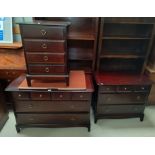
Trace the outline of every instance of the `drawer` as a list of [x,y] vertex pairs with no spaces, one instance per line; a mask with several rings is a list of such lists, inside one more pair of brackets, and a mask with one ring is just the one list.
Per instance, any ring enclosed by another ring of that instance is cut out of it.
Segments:
[[72,93],[72,100],[91,100],[91,93]]
[[100,86],[99,88],[99,92],[106,92],[104,93],[109,92],[116,92],[117,88],[117,86]]
[[107,106],[101,105],[97,107],[97,113],[102,114],[130,114],[143,113],[145,108],[145,106],[141,105],[113,105]]
[[138,85],[140,86],[136,86],[134,87],[134,91],[141,92],[150,92],[151,88],[151,86],[149,85]]
[[27,92],[15,92],[14,91],[13,96],[15,99],[16,100],[29,100],[30,98],[30,94]]
[[98,103],[101,104],[127,104],[131,103],[135,104],[133,103],[137,104],[140,103],[138,104],[143,104],[147,101],[148,95],[144,93],[130,93],[126,94],[100,94],[99,97]]
[[71,100],[71,93],[66,93],[68,92],[62,93],[64,92],[58,93],[60,92],[56,93],[52,93],[52,100]]
[[49,65],[29,65],[28,68],[29,74],[64,74],[65,72],[65,66],[61,65],[51,65],[53,66]]
[[25,38],[24,43],[24,47],[26,52],[47,52],[60,53],[64,53],[65,51],[65,42],[64,40],[60,41],[58,39],[58,41],[42,40],[28,40],[28,39],[26,40]]
[[52,26],[35,25],[34,25],[23,25],[21,26],[22,32],[22,34],[23,38],[27,38],[42,39],[49,39],[60,40],[64,39],[64,27]]
[[31,53],[27,52],[26,55],[27,62],[32,64],[35,63],[33,64],[37,63],[48,64],[48,63],[57,64],[64,64],[65,62],[65,54],[63,53],[56,54],[52,53],[54,54],[45,53],[41,54],[42,53]]
[[81,123],[82,124],[89,123],[89,114],[17,114],[17,123],[22,124],[63,124],[61,125],[66,124],[77,124]]
[[32,93],[31,94],[31,99],[34,100],[50,100],[51,98],[51,97],[50,93],[46,92],[34,92]]
[[134,91],[134,86],[124,85],[119,86],[117,88],[117,92],[130,92]]
[[73,101],[75,102],[71,101],[17,101],[16,100],[15,105],[16,112],[88,112],[89,114],[90,108],[90,102],[86,101]]

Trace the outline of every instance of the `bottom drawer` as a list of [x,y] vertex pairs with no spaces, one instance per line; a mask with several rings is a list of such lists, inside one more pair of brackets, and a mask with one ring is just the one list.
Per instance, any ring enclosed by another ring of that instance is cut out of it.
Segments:
[[79,123],[84,124],[89,123],[89,114],[17,114],[17,123],[20,124],[70,124],[68,123],[75,124],[81,124]]
[[143,113],[145,108],[145,106],[143,105],[118,105],[106,106],[102,105],[104,106],[98,106],[97,109],[97,113],[102,114],[130,114]]

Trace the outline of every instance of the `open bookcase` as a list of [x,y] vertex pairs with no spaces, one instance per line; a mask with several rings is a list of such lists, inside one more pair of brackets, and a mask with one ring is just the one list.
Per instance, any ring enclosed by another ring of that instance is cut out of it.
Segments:
[[99,41],[99,49],[97,61],[97,71],[115,71],[120,72],[118,71],[137,73],[143,73],[145,68],[148,57],[152,43],[154,30],[154,24],[152,23],[153,19],[151,18],[146,19],[144,18],[101,18],[100,28]]

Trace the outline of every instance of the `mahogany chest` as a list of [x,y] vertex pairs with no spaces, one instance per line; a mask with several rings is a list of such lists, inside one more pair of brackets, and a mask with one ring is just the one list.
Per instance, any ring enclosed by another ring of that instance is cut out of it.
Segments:
[[28,23],[24,23],[20,24],[20,27],[25,56],[27,68],[27,75],[28,85],[31,86],[31,79],[36,79],[45,80],[49,79],[54,81],[58,81],[58,80],[62,81],[66,80],[67,85],[68,84],[69,74],[67,63],[68,54],[67,51],[67,26],[70,24],[67,22],[52,22],[34,21],[36,22]]

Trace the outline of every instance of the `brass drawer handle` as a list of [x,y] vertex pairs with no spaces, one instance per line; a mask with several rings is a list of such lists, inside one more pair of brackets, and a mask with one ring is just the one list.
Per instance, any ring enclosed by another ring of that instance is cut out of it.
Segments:
[[49,68],[47,66],[45,69],[46,74],[47,73],[49,72]]
[[41,47],[44,49],[47,49],[47,46],[44,42]]
[[44,61],[48,61],[48,56],[45,56],[43,57]]
[[47,31],[43,29],[39,32],[41,32],[42,36],[45,36],[47,32],[45,32]]

